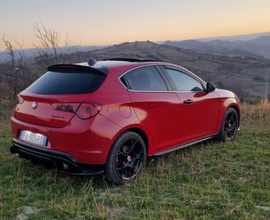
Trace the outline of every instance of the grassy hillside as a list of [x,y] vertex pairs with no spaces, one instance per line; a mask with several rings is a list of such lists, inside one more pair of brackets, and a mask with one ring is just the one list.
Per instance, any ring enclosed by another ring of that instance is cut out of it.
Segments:
[[[245,57],[225,56],[201,53],[182,49],[166,45],[160,45],[147,41],[143,42],[124,43],[93,52],[85,53],[78,53],[79,61],[84,61],[92,57],[96,58],[98,60],[103,60],[104,58],[127,57],[147,58],[175,63],[183,66],[194,72],[206,81],[211,81],[222,88],[233,90],[240,97],[245,97],[251,95],[257,97],[257,96],[264,97],[264,83],[263,79],[267,71],[270,75],[270,62],[265,61],[250,57]],[[254,80],[255,77],[262,79],[263,80]]]
[[[266,72],[270,74],[270,62],[268,62],[251,57],[241,57],[216,55],[191,51],[167,45],[160,45],[147,41],[143,41],[139,42],[125,43],[108,47],[100,50],[85,52],[77,52],[64,56],[73,60],[68,62],[86,62],[91,56],[98,60],[102,60],[106,58],[142,58],[151,59],[174,63],[178,64],[187,68],[194,72],[206,81],[211,81],[216,84],[219,88],[228,89],[236,93],[240,98],[244,98],[248,96],[259,97],[264,97],[265,85],[264,80]],[[34,59],[27,59],[27,67],[24,72],[21,66],[17,72],[12,71],[14,68],[6,64],[0,68],[0,102],[3,98],[5,102],[11,98],[7,96],[12,93],[14,98],[18,91],[11,91],[10,93],[11,88],[21,90],[29,85],[39,76],[46,71],[45,67],[52,64],[53,60],[47,63],[47,60],[42,57],[37,57]],[[10,77],[10,73],[14,75],[14,77]],[[68,59],[65,61],[60,62],[67,62]]]
[[148,161],[145,171],[138,180],[121,186],[115,186],[105,181],[102,176],[90,177],[81,177],[69,176],[62,174],[56,170],[47,170],[42,166],[33,164],[29,161],[20,159],[10,154],[9,149],[11,145],[11,136],[8,119],[11,112],[9,107],[0,106],[0,219],[13,219],[18,218],[22,219],[27,216],[29,220],[34,219],[270,219],[270,164],[269,160],[270,154],[270,106],[262,103],[256,106],[242,105],[242,123],[241,130],[237,135],[235,142],[231,143],[219,143],[215,141],[204,142],[170,154]]

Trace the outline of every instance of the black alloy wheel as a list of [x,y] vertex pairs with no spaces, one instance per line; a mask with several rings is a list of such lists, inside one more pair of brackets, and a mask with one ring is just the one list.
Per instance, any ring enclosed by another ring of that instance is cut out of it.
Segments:
[[113,145],[108,157],[106,165],[105,174],[105,178],[110,181],[117,184],[121,184],[125,182],[125,181],[129,181],[134,179],[138,177],[142,170],[146,162],[146,149],[145,144],[143,140],[137,133],[131,132],[124,132],[118,137]]
[[233,141],[236,135],[238,129],[239,121],[238,115],[235,109],[233,108],[229,108],[226,112],[224,116],[222,124],[219,135],[219,139],[224,142],[227,141]]

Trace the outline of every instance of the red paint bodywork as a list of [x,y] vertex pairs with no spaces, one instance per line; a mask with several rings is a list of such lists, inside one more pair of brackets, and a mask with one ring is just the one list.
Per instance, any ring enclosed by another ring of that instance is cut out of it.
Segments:
[[[102,164],[106,163],[107,157],[112,146],[117,137],[125,131],[130,130],[142,134],[146,143],[149,156],[168,149],[206,137],[218,134],[220,129],[224,114],[229,107],[235,108],[239,114],[240,120],[240,111],[238,99],[235,94],[229,91],[216,89],[214,92],[179,92],[175,91],[157,92],[141,92],[129,90],[120,82],[119,77],[131,69],[147,65],[163,65],[163,63],[151,62],[137,62],[135,63],[125,62],[118,65],[108,65],[108,76],[98,90],[91,94],[75,95],[41,95],[35,94],[26,89],[19,94],[25,101],[21,104],[17,104],[11,119],[11,124],[13,137],[18,140],[21,130],[27,130],[45,135],[48,139],[46,147],[38,146],[37,147],[49,149],[70,154],[80,163],[89,164]],[[58,111],[52,108],[52,104],[60,102],[88,102],[102,104],[102,109],[95,117],[85,120],[80,119],[75,113]],[[38,105],[36,109],[31,108],[32,101],[36,101]],[[184,104],[184,100],[192,100],[193,104]],[[61,117],[53,119],[52,115]]]

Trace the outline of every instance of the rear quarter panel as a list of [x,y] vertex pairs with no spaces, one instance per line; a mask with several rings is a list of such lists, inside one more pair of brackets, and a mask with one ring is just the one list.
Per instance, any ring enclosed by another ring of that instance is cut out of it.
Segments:
[[[142,123],[138,119],[134,111],[127,89],[119,82],[118,78],[122,73],[126,71],[131,68],[121,67],[116,68],[110,68],[108,76],[100,88],[89,97],[88,102],[93,102],[98,103],[102,105],[102,110],[98,113],[100,114],[119,126],[119,130],[113,131],[114,135],[110,137],[111,139],[111,146],[118,136],[122,133],[127,130],[138,129],[142,130],[147,136],[148,148],[148,155],[151,155],[157,152],[157,149],[150,133]],[[106,130],[105,125],[102,126]],[[100,129],[103,129],[101,124]]]

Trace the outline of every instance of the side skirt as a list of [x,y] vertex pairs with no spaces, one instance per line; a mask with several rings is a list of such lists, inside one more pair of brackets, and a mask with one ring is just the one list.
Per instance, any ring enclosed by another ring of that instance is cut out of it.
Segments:
[[218,134],[213,134],[215,135],[208,136],[194,141],[181,145],[165,150],[157,153],[153,155],[150,156],[159,156],[164,155],[170,153],[174,151],[176,151],[183,148],[196,144],[207,140],[210,139],[218,137]]

